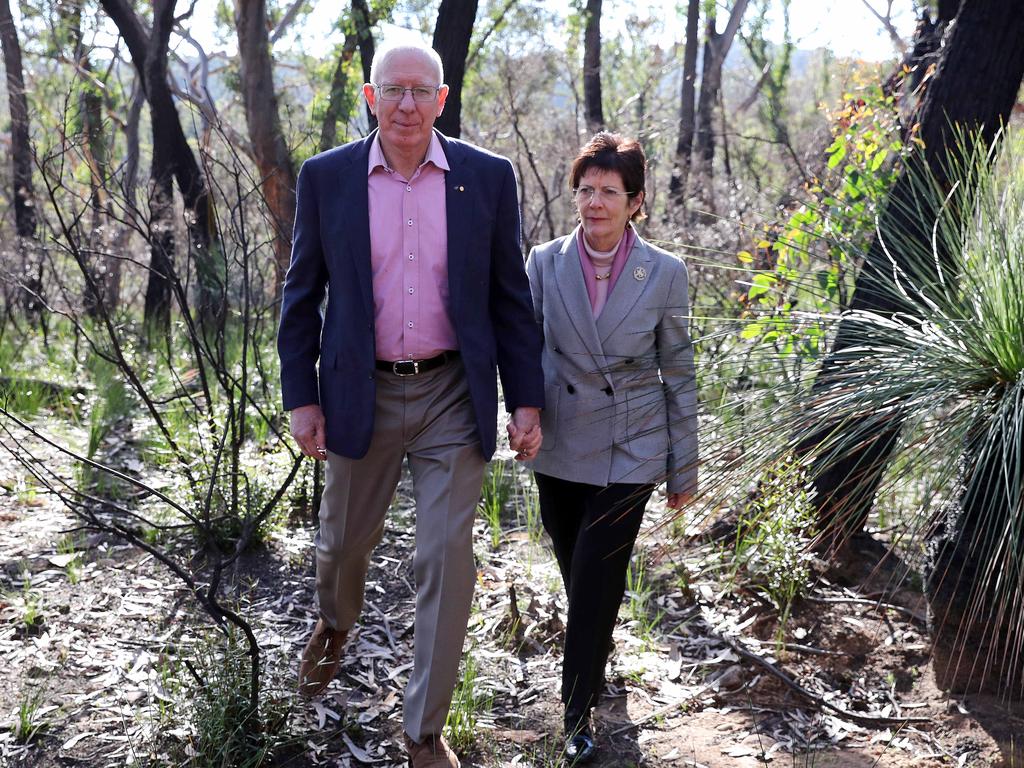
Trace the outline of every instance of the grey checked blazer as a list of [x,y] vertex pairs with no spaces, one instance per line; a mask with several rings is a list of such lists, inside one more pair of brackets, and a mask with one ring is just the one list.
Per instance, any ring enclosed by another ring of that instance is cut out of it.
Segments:
[[546,405],[541,417],[543,445],[531,468],[541,473],[576,482],[602,486],[612,483],[667,483],[668,493],[697,491],[697,408],[693,350],[688,331],[688,274],[683,260],[638,238],[600,316],[594,320],[579,259],[575,233],[533,248],[526,263],[536,315],[544,334],[543,363]]

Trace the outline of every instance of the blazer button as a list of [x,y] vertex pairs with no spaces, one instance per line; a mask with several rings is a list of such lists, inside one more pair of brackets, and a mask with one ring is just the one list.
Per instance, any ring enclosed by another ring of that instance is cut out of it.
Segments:
[[605,387],[603,391],[606,395],[611,396],[614,394],[614,391],[610,385]]
[[575,388],[572,384],[568,384],[570,385],[567,385],[567,391],[569,395],[575,394]]

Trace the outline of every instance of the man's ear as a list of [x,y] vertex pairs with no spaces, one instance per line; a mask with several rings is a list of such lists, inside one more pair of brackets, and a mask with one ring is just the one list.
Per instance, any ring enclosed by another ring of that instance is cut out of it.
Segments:
[[449,91],[449,88],[447,84],[442,84],[439,89],[438,94],[438,116],[440,116],[443,111]]
[[374,86],[369,83],[364,83],[362,90],[365,99],[369,107],[371,114],[376,115],[376,92]]

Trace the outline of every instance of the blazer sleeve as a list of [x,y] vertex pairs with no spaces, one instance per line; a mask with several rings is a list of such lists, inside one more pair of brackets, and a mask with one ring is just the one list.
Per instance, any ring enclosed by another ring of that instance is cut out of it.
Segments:
[[544,401],[541,359],[542,336],[536,321],[520,243],[520,221],[516,180],[511,164],[506,159],[498,203],[497,218],[491,245],[492,257],[489,304],[497,351],[497,363],[507,410],[511,412],[522,406],[543,408]]
[[280,362],[283,406],[286,411],[309,404],[320,404],[316,366],[320,355],[320,341],[323,322],[320,306],[324,300],[328,277],[320,236],[319,202],[315,193],[308,163],[303,163],[296,185],[297,196],[291,260],[283,288],[281,312],[277,343]]
[[667,489],[669,493],[697,492],[698,432],[696,379],[693,348],[689,334],[688,274],[684,263],[679,259],[673,275],[664,312],[655,330],[655,339],[666,400],[670,448],[667,460]]
[[532,297],[534,317],[538,325],[543,329],[543,279],[540,266],[537,248],[533,246],[527,259],[526,268]]

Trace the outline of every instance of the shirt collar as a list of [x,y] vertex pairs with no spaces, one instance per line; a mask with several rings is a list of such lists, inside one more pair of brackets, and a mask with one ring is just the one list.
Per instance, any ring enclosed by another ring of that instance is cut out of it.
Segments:
[[[431,163],[441,170],[449,171],[450,167],[439,139],[436,133],[432,132],[431,139],[421,168],[428,163]],[[380,168],[387,172],[392,172],[387,163],[383,151],[380,145],[380,136],[379,131],[375,136],[370,148],[368,158],[368,176],[373,173],[375,169]]]

